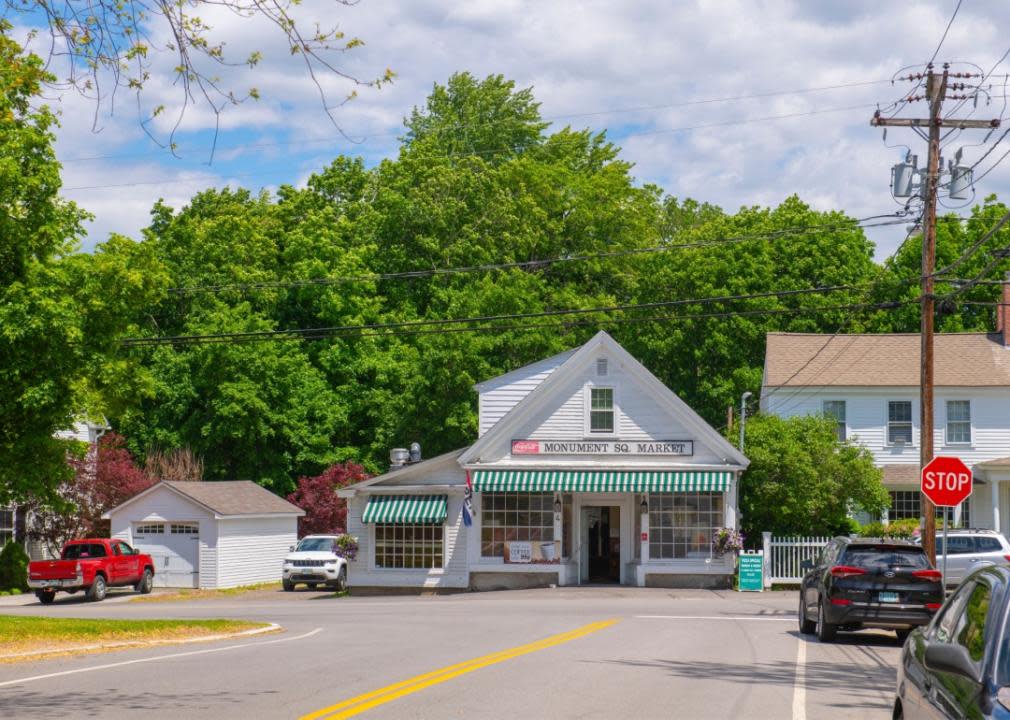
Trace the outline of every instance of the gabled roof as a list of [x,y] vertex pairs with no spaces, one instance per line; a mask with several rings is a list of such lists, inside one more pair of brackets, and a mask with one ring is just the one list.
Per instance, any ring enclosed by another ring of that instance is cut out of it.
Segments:
[[[920,378],[920,334],[799,334],[774,332],[767,335],[764,386],[771,387],[843,386],[849,387],[918,386]],[[1010,387],[1010,348],[1003,347],[998,334],[974,333],[935,334],[934,350],[935,364],[934,385],[952,387]]]
[[569,372],[592,361],[601,350],[606,351],[622,363],[629,373],[645,387],[656,402],[665,406],[682,420],[687,428],[694,431],[699,441],[722,453],[728,462],[744,467],[749,464],[748,459],[629,353],[605,331],[600,331],[577,350],[524,398],[520,401],[459,457],[459,463],[463,465],[474,464],[495,442],[511,440],[514,430],[550,398],[552,390],[565,382]]
[[167,489],[201,506],[219,518],[247,516],[278,515],[291,515],[300,516],[306,514],[303,510],[252,481],[214,481],[191,482],[162,481],[102,515],[107,519],[115,512],[160,489]]

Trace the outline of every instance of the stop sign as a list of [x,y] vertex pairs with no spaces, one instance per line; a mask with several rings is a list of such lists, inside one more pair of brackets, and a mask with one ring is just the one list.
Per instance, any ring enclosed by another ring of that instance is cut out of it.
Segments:
[[958,505],[971,495],[973,483],[972,472],[958,457],[936,457],[922,469],[921,478],[921,490],[935,505],[952,507]]

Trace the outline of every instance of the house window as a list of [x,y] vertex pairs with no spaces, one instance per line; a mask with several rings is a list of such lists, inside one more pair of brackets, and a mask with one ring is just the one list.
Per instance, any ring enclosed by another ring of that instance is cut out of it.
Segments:
[[505,545],[510,541],[540,542],[554,542],[553,493],[499,492],[485,492],[481,501],[481,557],[505,558]]
[[891,509],[889,515],[889,520],[913,519],[917,519],[921,517],[921,495],[918,490],[912,491],[903,491],[889,491],[891,502]]
[[171,523],[171,534],[198,534],[198,523]]
[[149,523],[147,524],[138,525],[135,530],[136,535],[164,534],[164,523]]
[[912,445],[912,416],[911,401],[888,401],[888,444],[895,445]]
[[971,444],[971,429],[970,402],[966,400],[948,400],[946,404],[947,417],[946,430],[946,444]]
[[830,400],[823,403],[823,413],[836,421],[836,436],[840,443],[846,441],[846,401]]
[[615,429],[614,414],[614,393],[613,388],[601,388],[595,387],[590,389],[590,433],[614,433]]
[[0,547],[4,546],[8,542],[14,538],[15,509],[11,508],[0,508]]
[[442,568],[444,559],[443,542],[444,524],[396,523],[381,523],[375,525],[375,563],[377,568],[396,569],[433,569]]
[[707,558],[711,556],[712,544],[716,530],[724,525],[723,493],[652,493],[649,497],[649,558],[655,559]]

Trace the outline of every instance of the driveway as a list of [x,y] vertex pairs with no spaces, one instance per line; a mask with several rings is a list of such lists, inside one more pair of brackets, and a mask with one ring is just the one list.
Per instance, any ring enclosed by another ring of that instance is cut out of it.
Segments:
[[0,613],[93,617],[232,617],[278,622],[287,632],[256,640],[194,645],[51,660],[0,667],[0,717],[15,718],[51,713],[67,717],[222,718],[490,718],[513,717],[544,718],[889,718],[899,649],[892,633],[869,631],[841,636],[838,643],[825,645],[796,633],[795,592],[749,594],[623,588],[562,588],[428,597],[337,598],[318,592],[268,592],[211,600],[157,603],[65,603],[0,607]]

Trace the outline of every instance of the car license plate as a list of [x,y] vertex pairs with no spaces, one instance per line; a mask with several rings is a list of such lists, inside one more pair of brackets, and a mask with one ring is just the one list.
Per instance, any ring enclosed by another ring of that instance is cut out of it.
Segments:
[[879,592],[878,597],[880,602],[892,603],[896,603],[900,600],[897,592]]

